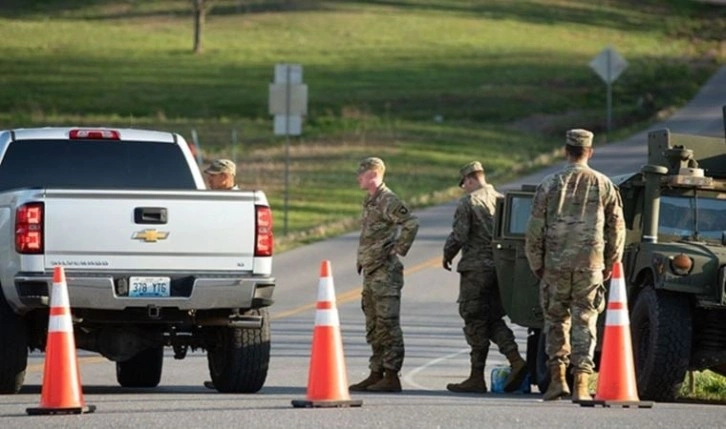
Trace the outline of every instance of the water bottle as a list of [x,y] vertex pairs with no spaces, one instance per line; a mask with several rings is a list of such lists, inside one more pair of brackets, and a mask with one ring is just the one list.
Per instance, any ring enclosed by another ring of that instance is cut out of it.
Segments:
[[[509,375],[511,367],[496,367],[491,370],[491,392],[496,393],[505,393],[504,388],[506,380]],[[512,392],[505,392],[508,393],[531,393],[531,385],[529,372],[527,372],[520,386]]]

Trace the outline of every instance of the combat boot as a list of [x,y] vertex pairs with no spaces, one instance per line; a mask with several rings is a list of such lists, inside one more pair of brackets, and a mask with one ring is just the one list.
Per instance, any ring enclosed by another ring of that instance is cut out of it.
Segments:
[[589,374],[582,372],[575,372],[574,377],[574,392],[572,398],[572,402],[584,401],[588,401],[593,399],[589,391]]
[[510,392],[515,391],[522,383],[527,373],[527,363],[521,356],[517,350],[507,355],[507,358],[510,363],[510,371],[504,385],[504,392]]
[[567,384],[566,377],[566,369],[565,365],[561,364],[557,366],[553,366],[550,368],[551,374],[551,378],[549,386],[543,397],[543,400],[547,401],[559,399],[564,396],[569,396],[571,393]]
[[366,391],[377,392],[401,392],[402,390],[399,378],[397,373],[392,371],[386,370],[383,378],[374,384],[370,385],[366,388]]
[[451,383],[446,386],[447,390],[457,393],[487,393],[487,388],[484,376],[484,368],[472,368],[469,378],[460,383]]
[[356,384],[349,386],[349,391],[366,391],[367,387],[372,385],[383,379],[383,371],[372,371],[367,378]]

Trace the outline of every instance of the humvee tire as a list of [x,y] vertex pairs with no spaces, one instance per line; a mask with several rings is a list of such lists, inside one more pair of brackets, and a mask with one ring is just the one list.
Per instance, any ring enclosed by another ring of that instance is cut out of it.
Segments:
[[161,379],[163,360],[164,345],[149,348],[143,351],[126,361],[120,362],[116,362],[116,374],[118,383],[123,387],[141,387],[145,388],[158,386]]
[[692,334],[692,316],[688,299],[676,293],[665,291],[657,291],[651,286],[645,286],[637,296],[631,314],[631,328],[637,384],[640,399],[668,402],[674,401],[687,372],[690,357]]
[[27,366],[28,353],[27,332],[27,328],[22,318],[15,314],[6,301],[4,296],[0,291],[0,394],[14,394],[19,392],[23,384]]
[[262,316],[262,327],[258,329],[250,328],[232,328],[224,327],[216,329],[217,338],[215,347],[210,348],[207,353],[209,373],[214,385],[219,392],[228,393],[255,393],[261,389],[266,379],[270,357],[270,335],[269,316],[266,309],[249,310],[246,314],[258,315]]

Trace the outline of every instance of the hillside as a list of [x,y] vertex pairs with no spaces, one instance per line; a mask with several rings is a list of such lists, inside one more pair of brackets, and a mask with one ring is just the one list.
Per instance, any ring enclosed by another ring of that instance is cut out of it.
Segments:
[[[455,178],[459,166],[472,159],[481,159],[494,183],[551,160],[550,154],[561,145],[564,129],[577,126],[594,130],[599,145],[646,125],[685,103],[718,66],[726,63],[726,8],[683,0],[656,1],[518,0],[243,1],[217,0],[206,21],[203,55],[192,55],[192,20],[189,0],[114,1],[6,0],[0,7],[2,71],[0,75],[0,128],[60,124],[90,124],[171,129],[192,140],[192,128],[197,132],[205,156],[232,156],[240,163],[240,185],[266,189],[277,211],[279,233],[283,199],[285,140],[272,135],[266,96],[276,62],[302,63],[311,98],[302,137],[291,139],[289,230],[298,234],[356,216],[361,195],[352,173],[357,159],[373,154],[383,157],[390,165],[389,184],[414,206],[447,200],[457,195]],[[606,87],[587,65],[605,46],[613,46],[630,64],[613,86],[614,130],[605,135]]]

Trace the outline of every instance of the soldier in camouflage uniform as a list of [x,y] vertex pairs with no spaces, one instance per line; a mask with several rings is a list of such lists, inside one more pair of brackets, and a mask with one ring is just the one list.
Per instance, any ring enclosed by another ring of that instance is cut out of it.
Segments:
[[401,386],[398,374],[402,366],[404,355],[404,345],[400,322],[400,301],[403,284],[403,266],[398,256],[405,256],[413,243],[419,226],[418,220],[405,205],[383,182],[385,166],[381,158],[366,158],[359,163],[357,178],[360,188],[369,191],[363,203],[361,232],[357,256],[357,272],[363,274],[362,307],[366,321],[366,340],[373,350],[369,361],[370,375],[362,381],[349,387],[352,391],[401,392]]
[[574,376],[574,388],[573,401],[592,399],[588,387],[588,379],[594,368],[593,355],[597,340],[596,324],[598,315],[604,308],[604,282],[611,276],[612,266],[622,258],[625,235],[621,198],[616,187],[607,177],[587,166],[592,153],[592,133],[581,128],[567,131],[565,150],[569,163],[562,171],[549,176],[539,185],[533,200],[532,211],[526,234],[526,254],[531,269],[540,279],[540,299],[545,319],[546,350],[552,380],[544,396],[544,400],[553,400],[570,394],[565,377],[566,367],[571,363]]
[[453,258],[461,251],[461,258],[458,263],[457,270],[460,274],[460,281],[458,302],[460,315],[464,321],[464,334],[467,342],[471,347],[470,359],[471,371],[469,378],[460,383],[446,385],[449,391],[464,393],[487,393],[487,388],[484,376],[484,369],[491,341],[498,345],[501,353],[506,356],[512,366],[504,387],[504,391],[513,391],[521,384],[526,372],[526,363],[519,353],[512,331],[503,320],[505,313],[502,305],[497,282],[491,244],[496,200],[500,195],[491,184],[486,183],[483,167],[479,161],[467,163],[460,171],[460,186],[468,193],[459,202],[454,215],[453,229],[446,241],[443,251],[443,267],[450,271]]

